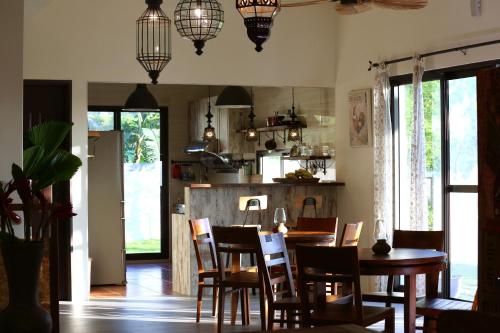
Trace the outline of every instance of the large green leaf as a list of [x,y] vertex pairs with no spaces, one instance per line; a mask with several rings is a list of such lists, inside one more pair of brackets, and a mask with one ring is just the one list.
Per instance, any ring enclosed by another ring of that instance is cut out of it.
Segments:
[[29,131],[27,136],[30,143],[34,146],[42,146],[45,151],[45,156],[51,156],[60,146],[71,130],[72,124],[70,123],[55,121],[49,121],[40,124],[34,127]]
[[42,146],[32,146],[32,147],[25,149],[23,153],[23,170],[26,175],[29,179],[38,166],[40,162],[44,157],[45,151]]
[[37,181],[35,185],[36,190],[40,190],[44,188],[54,184],[58,182],[66,181],[70,180],[82,164],[81,160],[76,156],[66,151],[62,150],[57,150],[54,155],[52,160],[48,167],[41,171],[37,177]]

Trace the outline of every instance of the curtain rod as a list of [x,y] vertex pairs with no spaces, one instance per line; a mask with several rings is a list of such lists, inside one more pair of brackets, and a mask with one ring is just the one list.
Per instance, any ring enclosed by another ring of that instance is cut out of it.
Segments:
[[[465,56],[466,50],[480,47],[492,45],[500,43],[500,39],[491,41],[474,44],[458,47],[442,50],[421,54],[420,57],[423,58],[432,56],[442,54],[453,52],[462,52]],[[382,63],[389,64],[403,62],[411,60],[415,57],[410,56],[406,57],[390,60]],[[380,67],[381,63],[374,63],[370,59],[369,64],[368,72],[372,70],[372,68],[376,68]]]

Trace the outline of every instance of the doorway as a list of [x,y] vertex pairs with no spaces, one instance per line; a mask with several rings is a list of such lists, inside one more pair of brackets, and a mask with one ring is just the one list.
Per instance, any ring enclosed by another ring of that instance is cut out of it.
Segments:
[[124,111],[122,107],[98,106],[90,106],[88,114],[89,131],[121,131],[123,135],[123,184],[124,200],[123,207],[125,231],[125,248],[127,260],[133,260],[164,259],[168,258],[168,210],[164,209],[168,206],[168,173],[166,172],[168,151],[167,150],[168,108],[162,108],[158,111]]

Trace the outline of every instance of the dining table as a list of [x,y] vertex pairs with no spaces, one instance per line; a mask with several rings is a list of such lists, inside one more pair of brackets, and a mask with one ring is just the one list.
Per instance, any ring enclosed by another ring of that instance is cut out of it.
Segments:
[[440,272],[446,268],[447,262],[447,254],[443,252],[432,250],[428,250],[404,248],[393,248],[389,253],[384,255],[376,254],[369,248],[359,248],[358,255],[361,275],[369,275],[373,276],[388,275],[404,276],[404,333],[414,333],[416,330],[415,319],[416,321],[416,305],[417,291],[416,278],[417,274],[423,274]]

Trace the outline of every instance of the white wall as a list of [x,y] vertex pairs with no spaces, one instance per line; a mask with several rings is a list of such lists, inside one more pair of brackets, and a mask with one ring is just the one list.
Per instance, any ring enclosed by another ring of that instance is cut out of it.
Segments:
[[[141,0],[85,0],[26,0],[30,10],[26,11],[24,43],[24,79],[65,79],[73,81],[73,134],[74,152],[84,160],[81,170],[72,181],[72,198],[78,216],[74,217],[73,288],[73,300],[78,301],[86,298],[87,272],[87,165],[86,161],[87,129],[86,115],[88,82],[147,82],[147,75],[135,60],[135,21],[147,6]],[[334,47],[335,26],[332,6],[313,6],[308,8],[283,10],[276,19],[271,39],[264,45],[264,51],[258,55],[253,49],[254,45],[248,40],[241,18],[234,8],[234,1],[222,0],[225,11],[225,25],[218,38],[208,42],[201,57],[195,55],[192,43],[181,39],[173,26],[172,37],[172,47],[173,59],[160,76],[159,83],[224,84],[262,85],[333,86],[335,74]],[[167,1],[163,7],[168,16],[172,19],[176,1]]]
[[[341,193],[339,207],[341,222],[362,220],[366,222],[362,235],[361,246],[372,245],[373,217],[373,148],[351,148],[349,141],[348,100],[348,91],[373,87],[374,72],[367,72],[368,60],[380,61],[412,55],[416,52],[422,53],[500,38],[500,24],[497,17],[500,12],[500,0],[483,0],[483,16],[473,18],[470,14],[470,1],[441,0],[430,1],[427,8],[415,11],[398,11],[378,9],[354,16],[340,17],[336,60],[338,61],[336,81],[336,118],[337,177],[346,182],[347,186]],[[496,45],[468,51],[466,56],[458,52],[429,58],[425,61],[427,69],[435,69],[500,58],[500,48]],[[410,62],[391,67],[391,75],[410,73],[411,68]]]
[[14,162],[20,164],[22,160],[23,100],[23,64],[22,60],[23,50],[23,1],[13,0],[4,0],[0,2],[0,39],[2,42],[0,49],[0,117],[0,150],[2,158],[2,163],[0,163],[0,180],[11,180],[11,163]]

